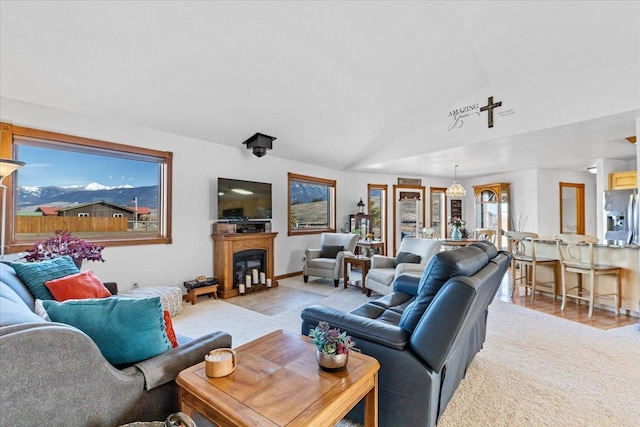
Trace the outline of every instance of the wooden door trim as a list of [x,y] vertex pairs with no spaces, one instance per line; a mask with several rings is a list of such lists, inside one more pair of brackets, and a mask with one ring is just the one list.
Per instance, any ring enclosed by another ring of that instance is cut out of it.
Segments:
[[564,188],[574,188],[576,191],[576,234],[585,235],[585,183],[577,183],[559,182],[559,211],[560,215],[559,220],[559,232],[563,233],[562,225],[563,213],[563,202],[562,197]]

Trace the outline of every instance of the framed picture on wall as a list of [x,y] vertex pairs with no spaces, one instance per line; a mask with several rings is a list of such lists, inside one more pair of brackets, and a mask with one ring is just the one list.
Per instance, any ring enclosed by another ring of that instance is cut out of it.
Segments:
[[397,181],[398,181],[398,185],[415,185],[419,186],[423,184],[421,179],[411,178],[398,178]]
[[450,199],[450,203],[449,216],[453,218],[455,217],[462,218],[462,200],[460,199]]

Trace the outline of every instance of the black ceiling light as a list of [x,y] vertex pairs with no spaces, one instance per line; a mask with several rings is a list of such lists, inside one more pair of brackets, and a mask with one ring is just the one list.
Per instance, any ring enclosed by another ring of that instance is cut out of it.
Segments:
[[247,149],[252,149],[254,156],[261,157],[267,154],[267,150],[272,148],[272,143],[276,138],[261,133],[257,133],[242,143],[247,145]]

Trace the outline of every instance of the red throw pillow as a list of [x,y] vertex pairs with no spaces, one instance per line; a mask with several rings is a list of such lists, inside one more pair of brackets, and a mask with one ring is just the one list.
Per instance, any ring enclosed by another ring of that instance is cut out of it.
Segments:
[[60,302],[72,299],[102,298],[111,296],[110,292],[96,276],[95,276],[91,270],[73,274],[45,282],[45,286],[49,289],[55,300]]
[[164,316],[165,328],[167,336],[171,344],[172,348],[174,348],[178,347],[178,344],[174,329],[173,328],[172,322],[170,314],[168,310],[164,310],[163,312]]

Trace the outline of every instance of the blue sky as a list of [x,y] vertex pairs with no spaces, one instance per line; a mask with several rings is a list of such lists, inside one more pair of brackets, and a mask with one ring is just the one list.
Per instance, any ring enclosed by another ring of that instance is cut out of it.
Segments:
[[158,185],[158,163],[133,160],[41,148],[23,145],[19,145],[18,160],[26,162],[25,166],[18,171],[18,186],[65,186],[78,185],[83,186],[94,182],[107,186],[116,186],[129,185],[134,187]]

